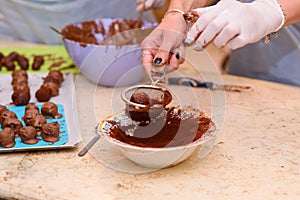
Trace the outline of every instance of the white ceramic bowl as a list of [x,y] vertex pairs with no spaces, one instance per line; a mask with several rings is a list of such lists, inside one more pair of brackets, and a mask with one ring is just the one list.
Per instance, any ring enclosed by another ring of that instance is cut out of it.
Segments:
[[99,134],[109,142],[119,149],[124,156],[138,165],[143,167],[157,169],[169,167],[176,165],[182,162],[192,155],[196,150],[199,150],[199,157],[204,158],[212,149],[216,141],[217,137],[217,133],[216,126],[214,122],[212,122],[208,131],[203,134],[201,138],[187,145],[182,146],[170,147],[158,148],[142,147],[136,146],[122,142],[110,136],[110,130],[111,124],[107,121],[110,120],[118,121],[125,120],[129,120],[124,111],[119,113],[108,117],[100,123],[98,128]]
[[[143,69],[141,63],[141,49],[138,44],[121,46],[111,45],[83,44],[79,42],[64,38],[63,39],[63,43],[67,51],[74,63],[85,77],[95,84],[109,87],[120,86],[128,86],[141,81],[147,76]],[[106,30],[107,31],[111,23],[121,19],[104,18],[102,19],[92,20],[97,23],[101,20]],[[156,26],[156,23],[144,22],[143,30],[139,29],[138,31],[145,31],[145,36],[150,32],[147,28]],[[100,42],[104,39],[102,34],[94,34],[98,42]],[[73,23],[77,26],[81,26],[81,24],[87,22]]]

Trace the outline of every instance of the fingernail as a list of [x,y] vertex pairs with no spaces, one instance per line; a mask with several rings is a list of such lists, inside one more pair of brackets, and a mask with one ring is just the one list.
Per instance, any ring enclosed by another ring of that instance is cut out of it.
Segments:
[[179,60],[180,59],[180,55],[178,51],[175,55],[176,59]]
[[162,62],[162,58],[157,58],[154,60],[154,64],[158,65]]

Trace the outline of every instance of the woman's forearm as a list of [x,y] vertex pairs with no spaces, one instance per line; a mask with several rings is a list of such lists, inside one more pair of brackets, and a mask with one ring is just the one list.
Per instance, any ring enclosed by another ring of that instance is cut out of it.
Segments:
[[300,21],[300,1],[298,0],[281,0],[279,1],[286,15],[286,19],[285,26],[293,24]]

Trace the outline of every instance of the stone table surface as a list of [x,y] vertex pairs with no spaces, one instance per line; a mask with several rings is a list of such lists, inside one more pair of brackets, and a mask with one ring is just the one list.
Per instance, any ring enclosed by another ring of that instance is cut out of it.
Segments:
[[[205,52],[197,54],[191,52],[187,64],[181,68],[180,73],[184,75],[193,75],[198,73],[203,79],[234,84],[251,85],[254,90],[247,92],[230,92],[216,91],[199,88],[193,89],[195,98],[202,109],[211,115],[218,125],[219,135],[217,142],[209,155],[200,159],[196,152],[188,160],[174,167],[143,173],[134,173],[114,168],[110,165],[108,160],[103,159],[97,149],[101,148],[100,143],[95,145],[93,149],[83,157],[79,157],[77,153],[94,135],[94,128],[97,123],[107,116],[118,111],[122,106],[118,95],[123,88],[115,88],[97,87],[80,74],[75,77],[76,97],[80,129],[83,140],[76,149],[13,153],[0,154],[0,199],[73,199],[208,199],[300,199],[300,88],[252,79],[220,74]],[[26,46],[31,44],[12,41],[0,41],[0,47],[13,46]],[[188,90],[184,87],[170,86],[182,94]]]

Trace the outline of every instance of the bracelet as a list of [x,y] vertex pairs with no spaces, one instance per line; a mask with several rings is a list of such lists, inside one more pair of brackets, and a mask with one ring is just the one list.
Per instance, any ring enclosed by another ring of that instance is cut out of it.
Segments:
[[179,9],[172,9],[168,11],[164,14],[163,18],[164,18],[169,14],[175,12],[179,13],[183,15],[185,12]]

